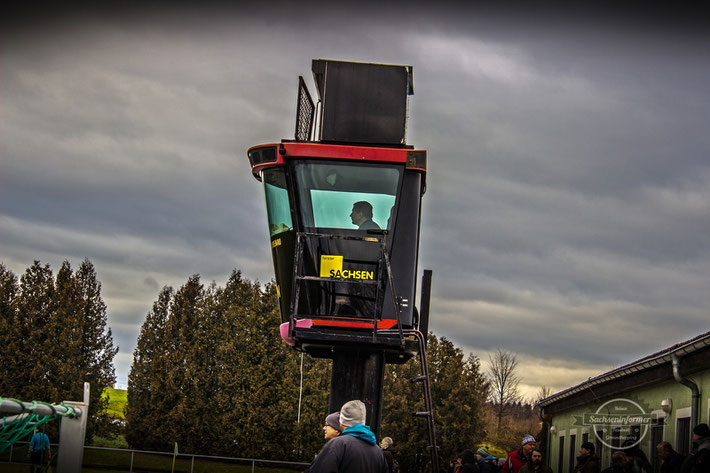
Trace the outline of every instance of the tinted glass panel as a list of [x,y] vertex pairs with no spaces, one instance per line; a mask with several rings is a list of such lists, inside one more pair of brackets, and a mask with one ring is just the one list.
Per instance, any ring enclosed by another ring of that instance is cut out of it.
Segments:
[[286,187],[286,180],[283,168],[274,168],[263,171],[263,177],[266,200],[268,224],[271,236],[293,229],[288,194]]
[[391,228],[395,211],[397,192],[401,175],[401,168],[355,164],[327,164],[302,162],[295,165],[296,176],[301,214],[305,228],[322,228],[352,230],[382,229]]

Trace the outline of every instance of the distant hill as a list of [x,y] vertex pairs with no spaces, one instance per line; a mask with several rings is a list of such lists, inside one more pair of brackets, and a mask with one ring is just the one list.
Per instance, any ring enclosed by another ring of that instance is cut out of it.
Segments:
[[127,401],[127,390],[108,388],[103,393],[104,398],[108,397],[109,401],[107,412],[110,416],[115,418],[124,419],[124,411]]

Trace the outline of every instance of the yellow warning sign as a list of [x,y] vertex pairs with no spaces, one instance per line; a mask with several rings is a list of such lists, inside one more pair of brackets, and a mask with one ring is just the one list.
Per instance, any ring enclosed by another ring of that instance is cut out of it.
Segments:
[[343,269],[343,255],[321,255],[320,277],[340,279],[349,279],[372,280],[374,279],[374,272],[372,271]]
[[330,274],[342,272],[343,266],[343,255],[321,255],[320,277],[334,277]]

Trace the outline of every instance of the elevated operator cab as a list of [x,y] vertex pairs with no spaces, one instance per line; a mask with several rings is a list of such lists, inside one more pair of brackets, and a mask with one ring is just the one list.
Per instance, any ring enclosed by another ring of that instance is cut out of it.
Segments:
[[[345,345],[384,350],[392,361],[408,359],[413,351],[389,332],[385,337],[377,331],[384,329],[418,329],[420,324],[414,306],[420,226],[421,199],[426,187],[426,151],[404,144],[407,96],[412,92],[411,67],[314,60],[313,68],[321,109],[320,127],[313,127],[315,109],[301,77],[296,139],[255,146],[248,150],[252,173],[264,186],[273,260],[282,321],[282,335],[287,342],[315,356],[329,357],[333,346]],[[347,113],[341,110],[343,101],[348,101]],[[378,93],[378,88],[387,90],[387,94]]]

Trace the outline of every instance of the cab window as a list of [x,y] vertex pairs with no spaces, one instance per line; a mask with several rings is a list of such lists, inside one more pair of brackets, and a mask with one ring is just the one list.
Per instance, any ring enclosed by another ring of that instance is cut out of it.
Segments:
[[301,215],[305,227],[352,230],[383,229],[391,229],[394,224],[394,216],[396,212],[396,197],[401,177],[401,169],[396,166],[387,167],[362,164],[337,164],[317,162],[300,162],[294,164]]

